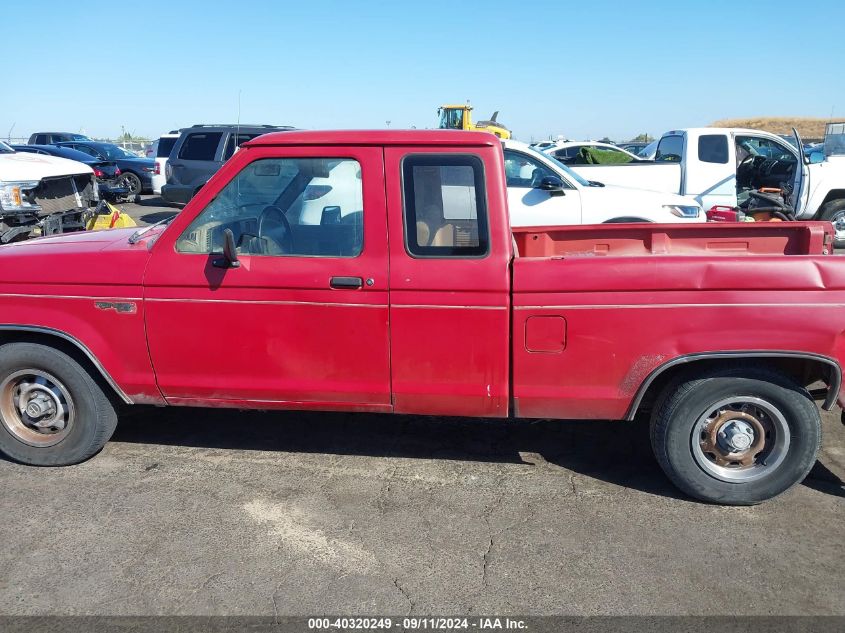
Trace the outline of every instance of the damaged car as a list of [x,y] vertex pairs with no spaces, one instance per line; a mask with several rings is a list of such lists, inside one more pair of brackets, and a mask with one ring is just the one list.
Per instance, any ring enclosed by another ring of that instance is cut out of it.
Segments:
[[80,162],[47,155],[17,152],[7,144],[0,142],[0,244],[24,240],[31,237],[83,230],[88,215],[92,213],[99,201],[98,188],[94,172],[91,167]]

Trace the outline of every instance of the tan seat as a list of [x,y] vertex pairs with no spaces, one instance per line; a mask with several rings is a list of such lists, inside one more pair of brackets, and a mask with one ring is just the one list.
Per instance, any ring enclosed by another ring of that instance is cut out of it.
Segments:
[[455,227],[452,223],[447,223],[443,220],[440,208],[433,205],[429,205],[424,209],[423,214],[419,215],[416,224],[416,234],[417,244],[421,246],[430,246],[451,247],[455,245]]
[[445,224],[439,227],[435,233],[431,241],[431,246],[454,247],[455,245],[455,226],[450,223],[449,224]]

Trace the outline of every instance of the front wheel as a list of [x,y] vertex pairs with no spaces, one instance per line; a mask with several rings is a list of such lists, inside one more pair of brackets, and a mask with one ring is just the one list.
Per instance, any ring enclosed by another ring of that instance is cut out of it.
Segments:
[[701,500],[732,505],[752,505],[776,496],[802,480],[815,462],[821,439],[819,412],[809,393],[782,374],[757,368],[736,368],[717,371],[700,378],[686,380],[669,386],[652,417],[651,439],[654,452],[663,470],[676,486],[688,494]]
[[35,343],[12,343],[0,346],[0,451],[15,461],[31,465],[54,466],[75,464],[90,457],[100,450],[113,433],[117,422],[116,410],[111,401],[97,382],[75,359],[57,349]]

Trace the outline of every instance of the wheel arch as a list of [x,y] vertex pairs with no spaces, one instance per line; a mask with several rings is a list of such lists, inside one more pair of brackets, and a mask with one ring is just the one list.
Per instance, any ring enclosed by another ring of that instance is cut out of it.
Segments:
[[602,223],[654,223],[654,221],[643,218],[631,216],[622,216],[613,218],[603,221]]
[[830,202],[842,199],[845,199],[845,189],[834,189],[829,191],[825,197],[819,205],[819,211],[821,211],[821,208],[826,204]]
[[133,404],[132,399],[124,392],[89,348],[76,338],[62,331],[47,327],[9,324],[0,324],[0,346],[8,343],[23,342],[40,343],[64,351],[83,363],[89,370],[93,370],[93,377],[100,377],[108,386],[117,397],[127,404]]
[[799,352],[756,350],[728,351],[690,354],[679,356],[661,364],[650,372],[640,385],[627,411],[625,420],[633,420],[644,404],[652,402],[669,383],[679,375],[712,368],[734,366],[739,362],[775,369],[792,377],[800,384],[807,385],[815,379],[823,379],[827,385],[826,395],[822,407],[826,410],[830,410],[836,402],[842,383],[842,369],[835,359],[819,354]]

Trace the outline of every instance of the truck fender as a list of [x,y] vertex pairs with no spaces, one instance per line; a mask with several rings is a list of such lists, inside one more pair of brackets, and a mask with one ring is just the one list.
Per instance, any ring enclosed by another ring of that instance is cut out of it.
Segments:
[[842,371],[840,365],[835,359],[818,354],[799,352],[756,350],[746,351],[727,351],[689,354],[676,357],[658,366],[649,373],[639,387],[624,418],[629,421],[633,420],[648,390],[661,375],[675,367],[700,361],[727,360],[740,361],[750,359],[803,359],[826,365],[830,371],[826,397],[822,406],[826,410],[830,410],[836,402],[842,383]]
[[79,350],[92,364],[96,370],[100,375],[121,399],[127,404],[133,404],[132,400],[120,387],[114,380],[103,365],[89,348],[76,338],[64,332],[51,328],[39,326],[4,324],[0,324],[0,332],[19,332],[31,334],[38,334],[60,339],[69,343]]

